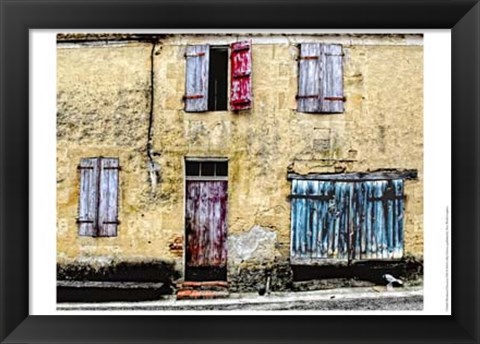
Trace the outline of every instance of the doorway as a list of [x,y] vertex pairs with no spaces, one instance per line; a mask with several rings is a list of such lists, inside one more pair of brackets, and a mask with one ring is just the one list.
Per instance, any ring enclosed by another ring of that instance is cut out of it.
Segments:
[[228,189],[228,162],[224,160],[194,160],[186,159],[186,179],[185,214],[185,235],[186,239],[185,262],[185,280],[194,281],[226,280],[227,250],[226,242],[227,236],[227,211]]

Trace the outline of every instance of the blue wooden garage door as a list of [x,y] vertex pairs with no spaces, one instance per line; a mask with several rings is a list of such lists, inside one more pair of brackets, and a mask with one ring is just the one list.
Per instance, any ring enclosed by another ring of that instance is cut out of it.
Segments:
[[291,222],[291,261],[306,262],[325,259],[352,260],[379,259],[394,259],[401,258],[403,254],[403,216],[404,212],[403,187],[403,179],[363,181],[341,181],[297,180],[293,179],[292,183]]

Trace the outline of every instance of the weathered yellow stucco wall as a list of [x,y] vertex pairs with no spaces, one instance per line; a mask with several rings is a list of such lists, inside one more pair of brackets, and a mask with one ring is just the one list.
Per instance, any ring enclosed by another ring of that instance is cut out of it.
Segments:
[[[286,179],[287,168],[298,173],[319,172],[358,172],[382,169],[418,169],[418,180],[407,180],[405,190],[405,253],[421,257],[423,249],[423,47],[419,36],[341,36],[253,36],[253,110],[236,113],[229,112],[185,113],[183,101],[185,78],[185,45],[198,43],[227,44],[242,38],[230,36],[173,36],[159,40],[153,50],[154,80],[154,97],[152,139],[152,155],[157,167],[158,182],[151,183],[147,146],[150,109],[150,76],[152,43],[134,42],[82,44],[59,43],[57,53],[58,72],[57,161],[58,263],[85,262],[95,265],[123,261],[163,260],[173,262],[178,270],[182,270],[184,224],[184,157],[226,157],[229,161],[228,227],[229,243],[229,264],[239,257],[234,248],[234,240],[258,225],[268,231],[274,231],[276,238],[272,253],[282,260],[289,257],[290,231],[290,182]],[[308,114],[296,112],[298,42],[341,42],[344,52],[345,113],[341,114]],[[78,236],[76,223],[80,177],[76,169],[81,157],[118,156],[121,163],[118,237],[94,238]]]

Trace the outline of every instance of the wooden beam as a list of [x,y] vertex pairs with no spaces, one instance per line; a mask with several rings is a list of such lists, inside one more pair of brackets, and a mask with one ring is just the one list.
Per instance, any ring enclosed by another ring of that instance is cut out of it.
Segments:
[[287,173],[287,179],[290,180],[294,179],[307,180],[327,180],[350,181],[378,180],[405,179],[418,179],[418,174],[417,170],[378,170],[380,171],[364,172],[340,173],[311,173],[304,175],[299,174],[295,173]]

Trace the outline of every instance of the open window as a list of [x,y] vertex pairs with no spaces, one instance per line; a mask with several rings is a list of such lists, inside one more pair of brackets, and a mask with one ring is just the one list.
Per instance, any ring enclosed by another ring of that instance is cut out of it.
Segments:
[[208,84],[208,111],[223,111],[227,110],[228,88],[228,47],[224,46],[210,46],[209,76],[208,74],[209,81]]
[[[230,105],[230,110],[235,111],[250,109],[252,105],[251,76],[251,42],[235,42],[230,45],[230,49],[226,46],[195,45],[187,46],[185,57],[186,57],[186,92],[184,96],[185,106],[185,111],[190,112],[223,111],[228,110],[228,105]],[[230,53],[230,98],[228,94],[228,83],[229,51]]]

